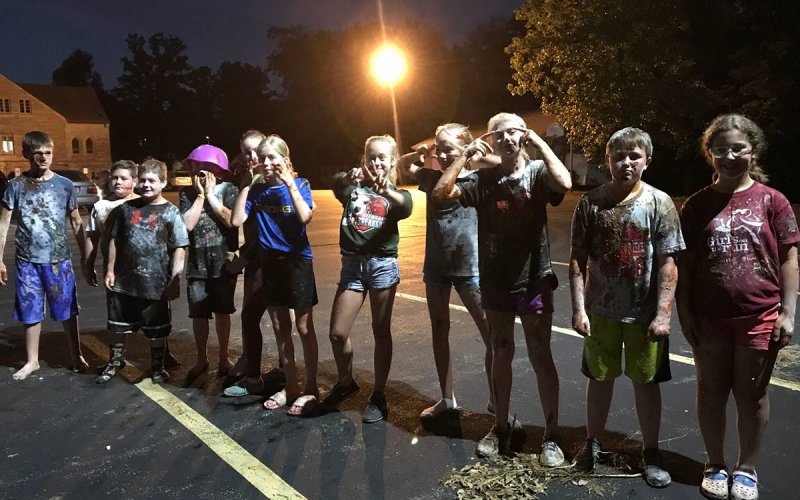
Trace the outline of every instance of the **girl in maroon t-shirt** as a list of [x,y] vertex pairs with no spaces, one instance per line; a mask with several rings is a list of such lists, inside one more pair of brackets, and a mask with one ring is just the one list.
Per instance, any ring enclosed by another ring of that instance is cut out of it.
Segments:
[[[764,185],[768,178],[758,164],[766,148],[763,131],[753,122],[742,115],[724,115],[716,118],[704,132],[702,150],[714,170],[713,183],[690,197],[683,206],[681,217],[687,250],[679,261],[678,310],[683,332],[693,349],[697,373],[697,411],[700,428],[707,450],[708,460],[700,488],[704,497],[715,498],[758,499],[755,463],[769,415],[768,386],[778,351],[789,343],[793,335],[798,284],[797,244],[800,238],[795,217],[788,201],[781,193]],[[727,400],[732,390],[736,402],[739,439],[739,453],[730,484],[723,451]]]

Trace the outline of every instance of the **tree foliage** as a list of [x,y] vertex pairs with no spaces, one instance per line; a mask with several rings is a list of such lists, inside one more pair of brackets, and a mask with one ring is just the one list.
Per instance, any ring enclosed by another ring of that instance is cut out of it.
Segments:
[[98,91],[102,91],[103,87],[103,83],[101,75],[95,71],[94,66],[93,56],[89,53],[79,49],[76,49],[66,58],[62,62],[59,67],[54,70],[52,74],[52,85],[79,86],[90,86]]
[[[525,33],[515,38],[507,48],[514,74],[510,90],[516,94],[530,93],[541,99],[543,110],[555,116],[568,130],[570,138],[590,155],[599,158],[609,135],[622,126],[639,126],[650,132],[663,158],[675,158],[670,168],[660,170],[668,187],[679,187],[678,165],[698,162],[697,141],[705,125],[719,112],[745,112],[763,126],[776,151],[800,153],[788,138],[797,136],[798,89],[798,32],[796,22],[800,8],[793,2],[771,2],[767,4],[742,0],[727,2],[676,0],[645,2],[634,0],[600,0],[588,3],[577,0],[529,0],[516,11],[517,18],[525,23]],[[782,163],[768,165],[778,178],[787,180]],[[708,170],[700,170],[703,181],[708,179]]]

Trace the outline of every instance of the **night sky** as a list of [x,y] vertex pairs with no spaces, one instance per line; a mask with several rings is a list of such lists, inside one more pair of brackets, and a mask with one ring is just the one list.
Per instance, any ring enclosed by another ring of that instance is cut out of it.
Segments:
[[[50,83],[52,71],[76,48],[94,55],[95,68],[102,76],[106,89],[115,86],[122,69],[120,58],[127,53],[125,42],[126,34],[137,33],[146,37],[161,32],[180,37],[188,47],[189,62],[194,66],[210,66],[213,70],[224,60],[239,61],[264,66],[266,58],[273,48],[265,35],[269,27],[301,26],[310,29],[339,29],[357,22],[375,22],[375,29],[380,30],[376,0],[61,0],[3,0],[0,18],[0,72],[13,80],[24,83]],[[525,0],[384,0],[384,14],[387,24],[408,19],[417,19],[440,31],[449,43],[459,43],[480,20],[495,16],[509,16]]]

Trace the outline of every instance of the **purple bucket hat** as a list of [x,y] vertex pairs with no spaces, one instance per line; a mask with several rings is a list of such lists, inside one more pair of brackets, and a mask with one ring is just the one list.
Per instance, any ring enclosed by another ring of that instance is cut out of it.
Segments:
[[183,163],[192,168],[196,165],[199,168],[203,168],[202,164],[206,163],[211,164],[221,170],[227,172],[229,171],[229,163],[226,153],[221,149],[211,145],[201,145],[193,150],[186,158]]

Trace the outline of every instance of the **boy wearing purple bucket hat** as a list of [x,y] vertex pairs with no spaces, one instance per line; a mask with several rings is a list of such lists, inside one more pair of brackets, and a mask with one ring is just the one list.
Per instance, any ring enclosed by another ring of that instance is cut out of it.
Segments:
[[237,275],[229,272],[225,266],[234,256],[238,248],[238,229],[230,226],[231,211],[239,191],[234,184],[226,180],[229,176],[229,165],[227,156],[221,149],[210,145],[201,145],[192,151],[183,162],[194,172],[193,185],[183,188],[179,194],[179,208],[188,231],[190,240],[187,269],[187,296],[197,350],[197,361],[189,371],[188,380],[192,381],[208,369],[207,347],[209,332],[209,320],[214,318],[219,345],[218,376],[226,376],[232,366],[228,356],[228,347],[230,331],[230,314],[235,312],[234,297]]

